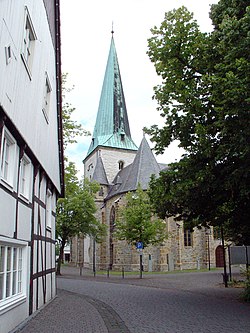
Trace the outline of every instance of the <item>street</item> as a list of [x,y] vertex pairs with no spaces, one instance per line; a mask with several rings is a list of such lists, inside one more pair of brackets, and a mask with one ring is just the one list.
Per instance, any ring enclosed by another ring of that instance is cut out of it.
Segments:
[[221,272],[216,271],[206,272],[145,275],[142,280],[135,276],[125,276],[125,280],[118,276],[108,278],[104,276],[80,276],[68,272],[57,279],[58,297],[47,306],[36,316],[27,323],[21,331],[22,333],[47,332],[52,332],[121,333],[194,333],[198,332],[245,333],[250,332],[250,306],[240,301],[239,296],[242,290],[235,288],[224,288],[222,283]]

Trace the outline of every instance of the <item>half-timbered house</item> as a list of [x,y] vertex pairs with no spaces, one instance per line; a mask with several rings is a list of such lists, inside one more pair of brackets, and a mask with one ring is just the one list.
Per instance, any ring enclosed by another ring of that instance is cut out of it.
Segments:
[[60,50],[60,25],[59,0],[1,0],[0,5],[0,311],[1,333],[9,332],[56,295],[55,272],[55,209],[58,196],[63,195],[63,151],[62,140]]

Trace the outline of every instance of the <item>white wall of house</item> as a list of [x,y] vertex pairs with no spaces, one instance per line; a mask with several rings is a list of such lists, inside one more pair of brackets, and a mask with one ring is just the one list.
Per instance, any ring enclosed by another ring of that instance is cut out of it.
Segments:
[[[55,128],[57,127],[56,96],[55,53],[50,33],[43,1],[25,0],[10,0],[8,1],[1,1],[0,8],[0,43],[1,47],[0,60],[0,81],[0,103],[15,125],[21,132],[25,140],[44,168],[55,185],[60,189],[58,154],[58,134]],[[32,23],[36,39],[32,42],[31,51],[32,62],[26,67],[22,57],[25,31],[25,21],[27,12]],[[42,110],[44,106],[44,97],[46,86],[46,78],[48,79],[51,89],[49,96],[49,110],[46,116]],[[6,61],[6,56],[5,49],[10,47],[10,58]]]
[[[57,84],[55,52],[46,12],[43,0],[8,0],[0,2],[0,153],[0,293],[0,333],[6,333],[12,330],[34,312],[56,295],[55,270],[55,213],[57,196],[61,189],[60,176],[58,133]],[[49,9],[54,9],[54,3]]]

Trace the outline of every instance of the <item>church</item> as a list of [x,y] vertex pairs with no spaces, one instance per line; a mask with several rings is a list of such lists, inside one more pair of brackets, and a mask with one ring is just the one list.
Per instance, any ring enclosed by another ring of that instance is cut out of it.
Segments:
[[[98,270],[112,270],[139,271],[139,254],[137,249],[123,241],[118,241],[114,236],[116,216],[120,205],[124,204],[124,198],[126,193],[137,190],[139,183],[143,190],[147,190],[151,175],[156,175],[168,165],[158,163],[144,135],[138,148],[134,142],[131,135],[123,88],[114,39],[112,31],[112,36],[96,121],[90,145],[86,156],[83,161],[84,165],[84,177],[101,184],[95,200],[97,207],[97,218],[107,226],[107,235],[101,243],[97,244],[94,239],[88,238],[82,239],[77,237],[72,241],[71,250],[71,259],[74,264]],[[202,268],[208,268],[222,265],[221,259],[222,249],[219,238],[214,237],[213,229],[196,229],[192,231],[184,228],[181,222],[177,222],[172,218],[167,218],[166,223],[166,230],[168,237],[164,244],[157,246],[150,246],[143,250],[143,263],[144,271],[165,271]]]

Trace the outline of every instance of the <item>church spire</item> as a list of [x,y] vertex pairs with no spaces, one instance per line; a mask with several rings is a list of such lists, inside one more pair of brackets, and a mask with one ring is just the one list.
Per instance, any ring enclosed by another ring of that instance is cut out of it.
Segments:
[[112,25],[112,32],[111,43],[109,53],[102,89],[97,116],[92,139],[87,155],[87,156],[95,149],[99,146],[118,148],[129,150],[137,150],[137,147],[132,140],[130,130],[126,106],[120,72],[114,41],[113,33],[114,33]]

